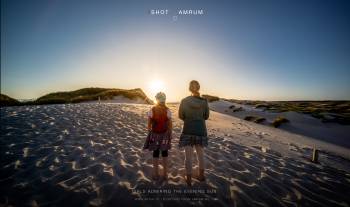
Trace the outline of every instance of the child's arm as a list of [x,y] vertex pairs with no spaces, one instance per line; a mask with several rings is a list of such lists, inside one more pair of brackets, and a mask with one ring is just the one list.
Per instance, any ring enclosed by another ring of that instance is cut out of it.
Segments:
[[148,118],[148,130],[151,131],[152,129],[152,123],[151,118]]
[[167,112],[168,122],[168,131],[171,132],[172,132],[172,126],[173,128],[172,121],[172,114],[170,110],[168,108]]
[[151,131],[152,129],[152,120],[153,112],[153,108],[147,113],[148,121],[148,130]]
[[169,131],[172,131],[172,127],[173,127],[172,123],[172,119],[170,118],[168,122],[168,127]]

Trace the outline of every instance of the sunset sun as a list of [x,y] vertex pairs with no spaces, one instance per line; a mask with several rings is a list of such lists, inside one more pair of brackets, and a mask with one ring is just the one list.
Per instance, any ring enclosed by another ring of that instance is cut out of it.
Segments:
[[159,80],[160,79],[157,79],[150,81],[149,85],[149,89],[152,94],[156,94],[157,92],[164,91],[164,85],[163,81]]

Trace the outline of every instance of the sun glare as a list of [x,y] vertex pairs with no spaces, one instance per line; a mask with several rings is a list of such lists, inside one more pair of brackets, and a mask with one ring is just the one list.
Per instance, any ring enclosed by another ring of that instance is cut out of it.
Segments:
[[149,84],[149,89],[151,93],[155,94],[161,91],[164,91],[164,83],[160,80],[152,80]]

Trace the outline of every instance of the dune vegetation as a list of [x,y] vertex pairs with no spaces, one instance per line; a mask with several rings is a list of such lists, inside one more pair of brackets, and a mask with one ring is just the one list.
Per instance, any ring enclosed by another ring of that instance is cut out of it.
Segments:
[[350,123],[350,101],[251,101],[247,100],[225,99],[233,103],[248,105],[261,109],[268,111],[275,112],[285,112],[292,111],[301,113],[308,114],[316,118],[320,119],[324,122],[334,122],[342,124],[349,125]]
[[280,126],[282,125],[280,124],[287,123],[290,121],[284,117],[280,117],[282,116],[275,118],[275,120],[271,123],[273,127],[274,126],[276,128]]
[[21,104],[21,102],[19,102],[19,101],[4,94],[0,94],[0,106],[16,106]]
[[231,105],[230,107],[229,105],[229,109],[233,110],[231,111],[234,112],[238,112],[243,111],[245,110],[241,107],[236,107],[235,105]]
[[78,103],[87,101],[102,100],[109,100],[116,96],[122,96],[131,99],[141,99],[145,101],[145,103],[151,104],[153,103],[145,94],[140,88],[128,90],[122,89],[98,88],[84,88],[78,90],[66,92],[57,92],[48,94],[39,98],[35,102],[38,104],[66,103]]
[[125,89],[101,88],[84,88],[77,90],[73,91],[59,92],[50,93],[39,98],[33,101],[25,102],[20,102],[16,100],[5,95],[1,95],[1,106],[27,105],[55,104],[77,103],[89,101],[104,100],[110,100],[117,96],[122,96],[129,99],[133,100],[142,99],[145,103],[149,104],[153,104],[153,101],[149,99],[143,91],[139,88],[127,90]]
[[244,120],[253,122],[257,123],[261,123],[267,120],[263,117],[255,116],[246,116],[244,119]]

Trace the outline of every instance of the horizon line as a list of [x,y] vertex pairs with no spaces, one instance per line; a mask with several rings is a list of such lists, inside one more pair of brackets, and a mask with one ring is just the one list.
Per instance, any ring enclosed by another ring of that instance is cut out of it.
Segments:
[[[201,95],[207,95],[217,97],[223,100],[229,100],[248,101],[254,101],[273,102],[321,102],[332,101],[336,101],[343,102],[350,101],[350,99],[306,99],[280,100],[282,99],[278,100],[277,99],[273,100],[253,99],[248,99],[230,98],[217,96],[213,94],[205,93],[201,93]],[[51,92],[49,92],[43,95],[39,96],[35,98],[15,98],[16,99],[22,102],[22,101],[35,100],[43,96],[53,93],[70,92],[79,90],[87,88],[98,88],[111,89],[130,90],[140,89],[149,99],[153,100],[152,98],[148,97],[148,96],[144,89],[140,87],[131,88],[125,89],[127,88],[107,87],[83,87],[81,88],[69,90],[59,90]],[[3,92],[0,88],[0,94],[8,96],[12,98],[14,98],[13,96],[7,95],[7,93],[3,93]],[[179,103],[181,100],[172,101],[174,100],[167,102],[168,103]]]

